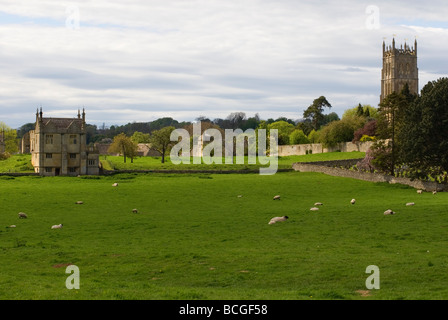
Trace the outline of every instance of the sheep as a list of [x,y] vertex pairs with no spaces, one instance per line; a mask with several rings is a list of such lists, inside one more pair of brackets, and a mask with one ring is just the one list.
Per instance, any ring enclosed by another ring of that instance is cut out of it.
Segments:
[[133,209],[132,212],[134,213],[138,213],[138,210],[137,209]]
[[77,201],[76,204],[83,204],[83,201]]
[[356,200],[354,199],[353,198],[350,202],[352,205],[355,204]]
[[432,193],[435,195],[437,192],[435,189]]
[[61,229],[63,226],[63,224],[58,224],[60,225],[54,225],[50,228],[53,229]]
[[417,190],[418,195],[419,194],[422,194],[422,190],[418,189],[420,190]]
[[277,196],[274,196],[273,200],[280,200],[280,195],[275,195]]
[[18,214],[19,218],[24,219],[26,219],[28,217],[26,213],[20,212]]
[[396,213],[390,209],[389,209],[385,211],[384,214],[385,215],[392,215]]
[[309,210],[312,211],[317,211],[320,209],[316,207],[313,207]]
[[406,206],[413,206],[416,204],[413,202],[408,202],[410,203],[406,203]]
[[113,187],[117,187],[118,185],[118,183],[113,183],[112,185]]
[[323,203],[319,202],[317,202],[313,205],[315,206],[319,206],[323,205]]
[[16,228],[16,225],[11,225],[7,228]]
[[276,222],[280,222],[285,221],[289,218],[288,216],[285,216],[281,217],[276,217],[272,218],[268,224],[275,224]]
[[241,195],[236,196],[239,198],[240,198],[244,197]]

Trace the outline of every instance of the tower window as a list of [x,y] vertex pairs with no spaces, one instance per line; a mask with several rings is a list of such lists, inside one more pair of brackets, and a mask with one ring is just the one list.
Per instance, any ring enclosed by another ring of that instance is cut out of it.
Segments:
[[52,159],[52,153],[46,153],[46,158],[48,159]]

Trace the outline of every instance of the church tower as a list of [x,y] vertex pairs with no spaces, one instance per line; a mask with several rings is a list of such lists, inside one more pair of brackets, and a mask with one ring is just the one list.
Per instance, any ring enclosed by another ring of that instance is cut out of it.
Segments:
[[411,94],[418,94],[418,79],[417,56],[417,41],[415,40],[413,49],[405,42],[400,48],[396,48],[395,43],[395,38],[392,41],[392,46],[387,46],[383,40],[383,62],[381,86],[381,91],[380,104],[384,99],[385,97],[393,92],[400,92],[405,84],[408,83]]

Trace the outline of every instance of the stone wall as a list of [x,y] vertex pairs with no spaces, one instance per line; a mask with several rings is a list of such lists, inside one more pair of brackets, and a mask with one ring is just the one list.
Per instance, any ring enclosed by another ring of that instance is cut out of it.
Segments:
[[288,145],[278,145],[278,156],[304,155],[311,152],[312,154],[319,153],[334,152],[338,151],[345,152],[350,152],[355,151],[366,152],[370,147],[373,143],[372,141],[363,142],[351,143],[353,142],[340,143],[336,146],[329,148],[325,148],[320,144],[310,144]]
[[395,177],[388,175],[373,173],[363,172],[345,169],[343,168],[356,164],[360,159],[353,159],[349,160],[339,160],[319,162],[293,163],[293,169],[302,172],[318,172],[334,176],[353,178],[355,179],[373,182],[385,182],[393,184],[397,183],[406,185],[427,191],[448,191],[448,186],[434,182],[415,180],[413,182],[410,178]]

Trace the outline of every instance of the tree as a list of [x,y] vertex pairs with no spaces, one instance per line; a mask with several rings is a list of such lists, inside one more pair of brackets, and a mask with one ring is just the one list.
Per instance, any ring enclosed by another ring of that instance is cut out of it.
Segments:
[[351,116],[353,117],[346,117],[338,121],[334,121],[323,127],[319,135],[319,140],[323,145],[325,147],[331,147],[335,146],[339,143],[352,141],[354,136],[354,132],[365,124],[365,120],[363,117]]
[[308,138],[304,133],[303,131],[299,129],[295,129],[290,135],[290,140],[289,144],[293,145],[298,144],[309,144],[310,142]]
[[324,96],[320,96],[319,98],[315,99],[311,105],[304,111],[303,116],[306,119],[310,119],[312,123],[312,127],[314,130],[318,130],[322,124],[324,120],[324,118],[323,111],[325,107],[329,108],[333,107],[331,105]]
[[153,131],[150,140],[152,148],[153,148],[158,151],[162,154],[162,161],[160,162],[164,163],[165,161],[165,156],[168,151],[173,144],[173,143],[170,139],[171,132],[175,130],[175,126],[169,126],[158,130]]
[[353,142],[355,142],[360,141],[363,136],[375,137],[376,136],[377,124],[377,120],[370,120],[372,121],[368,121],[363,127],[359,129],[354,132],[354,137],[352,141]]
[[289,137],[291,133],[294,129],[294,125],[284,121],[278,121],[267,125],[267,136],[270,136],[270,130],[273,129],[277,129],[278,131],[278,145],[288,145],[290,141]]
[[[414,100],[405,111],[403,119],[403,125],[398,135],[401,145],[400,153],[403,160],[408,167],[412,178],[426,178],[430,177],[446,183],[446,174],[448,167],[448,78],[441,78],[436,81],[429,82],[421,91],[421,95]],[[440,176],[444,176],[441,181]]]
[[127,157],[131,158],[131,162],[132,164],[134,158],[137,154],[138,147],[137,144],[132,141],[131,138],[127,137],[124,133],[120,133],[119,135],[115,136],[111,145],[108,150],[108,152],[113,153],[118,153],[124,156],[124,163],[126,163],[126,159]]
[[148,133],[144,133],[137,131],[136,130],[132,136],[131,135],[131,140],[135,143],[137,144],[142,143],[149,143],[150,141],[150,134]]
[[12,129],[7,125],[4,123],[0,121],[0,137],[2,138],[5,145],[5,153],[10,153],[8,154],[16,153],[18,150],[17,130]]

